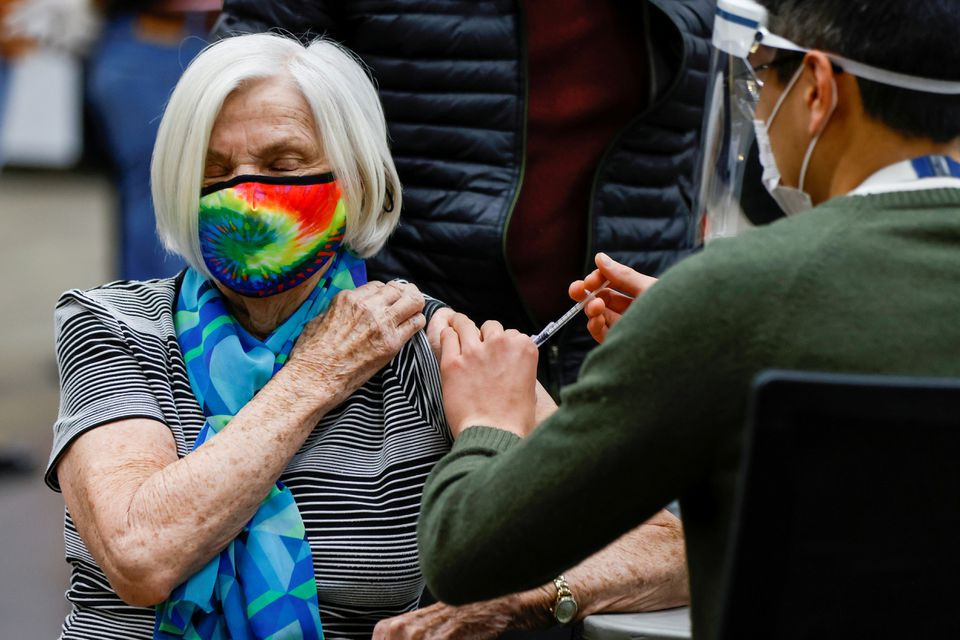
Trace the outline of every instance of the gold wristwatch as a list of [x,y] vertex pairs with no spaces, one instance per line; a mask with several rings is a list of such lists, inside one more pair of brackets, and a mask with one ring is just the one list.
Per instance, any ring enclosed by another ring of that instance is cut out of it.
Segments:
[[573,621],[578,611],[578,604],[571,591],[565,577],[562,575],[554,580],[554,584],[557,590],[556,600],[551,610],[552,615],[559,624],[567,624]]

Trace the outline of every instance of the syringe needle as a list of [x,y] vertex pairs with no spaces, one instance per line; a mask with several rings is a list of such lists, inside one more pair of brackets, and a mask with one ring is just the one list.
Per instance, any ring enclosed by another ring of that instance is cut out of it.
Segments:
[[610,280],[606,280],[602,285],[592,292],[588,291],[588,295],[581,301],[576,304],[556,321],[548,324],[542,331],[532,338],[535,344],[539,347],[581,311],[585,306],[589,302],[596,297],[599,292],[610,284]]

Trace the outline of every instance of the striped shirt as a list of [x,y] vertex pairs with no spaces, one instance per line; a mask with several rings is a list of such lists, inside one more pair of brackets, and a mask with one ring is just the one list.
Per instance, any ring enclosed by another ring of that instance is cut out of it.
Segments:
[[[448,451],[452,442],[443,415],[438,366],[422,330],[404,346],[394,359],[346,401],[322,419],[279,478],[293,493],[302,515],[313,554],[323,627],[327,638],[369,638],[377,620],[410,611],[418,605],[423,584],[416,548],[416,523],[423,484],[433,465]],[[71,442],[90,429],[125,418],[150,418],[170,427],[180,458],[188,454],[205,419],[191,389],[175,333],[172,314],[180,279],[170,278],[143,282],[117,282],[87,291],[72,290],[61,296],[56,309],[57,355],[60,373],[61,400],[45,482],[59,491],[55,465]],[[66,559],[72,569],[67,599],[74,605],[63,626],[62,639],[135,640],[152,638],[154,609],[128,606],[118,598],[79,535],[68,510],[65,514]],[[427,317],[441,304],[428,298]]]

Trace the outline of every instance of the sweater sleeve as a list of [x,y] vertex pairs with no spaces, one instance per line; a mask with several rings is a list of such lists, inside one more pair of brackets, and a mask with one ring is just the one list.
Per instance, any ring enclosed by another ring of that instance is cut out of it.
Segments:
[[767,304],[736,283],[751,279],[734,260],[716,259],[709,250],[678,265],[630,308],[602,345],[585,360],[579,381],[564,390],[559,410],[522,441],[490,426],[465,429],[451,451],[435,468],[425,487],[418,532],[422,566],[430,590],[442,600],[454,604],[490,598],[543,584],[645,520],[700,481],[739,430],[743,420],[749,384],[756,369],[763,331],[743,319],[755,316],[758,304]]

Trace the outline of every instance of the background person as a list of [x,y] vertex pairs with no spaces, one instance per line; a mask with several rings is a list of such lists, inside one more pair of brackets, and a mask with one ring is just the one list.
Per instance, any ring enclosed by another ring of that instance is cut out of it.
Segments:
[[[12,86],[14,61],[38,49],[50,49],[75,55],[83,53],[97,34],[98,24],[88,0],[0,0],[0,134],[3,130],[3,119]],[[2,142],[0,140],[0,169],[4,164]]]
[[[533,335],[570,307],[564,293],[569,283],[589,270],[593,253],[603,251],[644,273],[658,274],[690,251],[699,240],[691,205],[708,56],[713,0],[574,0],[436,3],[426,1],[367,3],[306,0],[227,0],[215,35],[279,28],[295,34],[323,34],[347,45],[367,63],[381,95],[406,203],[400,225],[383,250],[370,261],[371,273],[382,280],[401,276],[479,322],[491,318]],[[575,380],[584,355],[594,345],[578,317],[545,346],[539,378],[556,398],[560,387]]]
[[[31,45],[30,43],[12,34],[6,24],[7,15],[15,4],[16,0],[0,0],[0,133],[2,131],[10,80],[10,63]],[[0,170],[3,166],[2,147],[0,149]]]
[[[723,572],[751,380],[762,370],[772,368],[930,376],[960,376],[960,329],[953,320],[960,311],[958,238],[960,234],[960,76],[954,37],[960,30],[960,16],[946,0],[903,3],[891,1],[769,0],[771,33],[743,24],[766,24],[766,11],[754,2],[720,3],[731,20],[718,13],[719,43],[749,53],[758,33],[763,37],[750,68],[755,84],[735,83],[760,99],[753,114],[769,148],[763,181],[796,215],[730,240],[720,240],[673,268],[629,306],[622,318],[592,311],[603,343],[587,360],[579,381],[564,391],[561,408],[534,431],[532,405],[537,352],[528,338],[489,322],[479,330],[461,315],[443,335],[441,370],[448,423],[458,440],[426,484],[419,528],[420,553],[429,588],[447,603],[481,600],[536,584],[604,545],[679,495],[690,569],[694,636],[711,639],[717,628]],[[558,511],[577,527],[575,536],[552,536]],[[600,260],[601,276],[617,275]],[[620,312],[608,295],[602,306]]]
[[104,15],[103,29],[87,60],[86,71],[86,99],[116,176],[119,211],[117,270],[121,279],[141,280],[171,276],[186,266],[183,260],[165,251],[157,234],[150,190],[150,159],[164,106],[184,68],[207,43],[206,34],[221,5],[221,0],[155,0],[149,1],[112,0],[99,3]]

